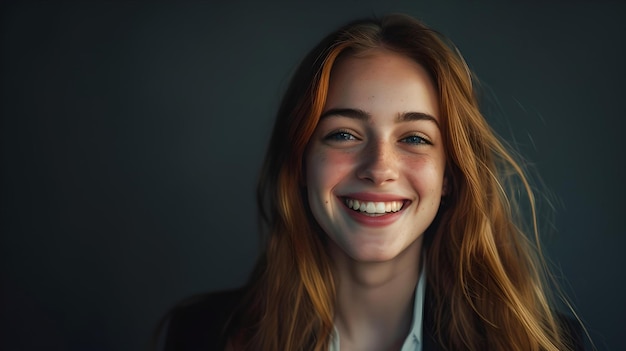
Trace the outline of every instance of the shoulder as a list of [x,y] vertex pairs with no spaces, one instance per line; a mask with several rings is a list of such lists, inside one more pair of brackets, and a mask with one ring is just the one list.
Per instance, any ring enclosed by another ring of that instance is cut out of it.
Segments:
[[214,292],[191,297],[181,302],[168,313],[167,319],[168,325],[165,337],[165,351],[178,350],[182,351],[223,349],[225,341],[225,329],[231,317],[243,298],[245,291],[244,289]]
[[[433,306],[432,294],[435,293],[427,288],[424,302],[423,327],[423,350],[433,351],[444,350],[445,348],[438,336],[436,330],[436,313]],[[561,336],[572,351],[585,351],[586,347],[584,329],[580,322],[576,319],[558,311],[554,311],[557,321],[559,324],[562,334]]]
[[577,351],[585,351],[585,341],[583,327],[580,322],[576,319],[562,313],[557,313],[558,320],[560,324],[562,330],[563,336],[567,342],[570,346],[572,350]]

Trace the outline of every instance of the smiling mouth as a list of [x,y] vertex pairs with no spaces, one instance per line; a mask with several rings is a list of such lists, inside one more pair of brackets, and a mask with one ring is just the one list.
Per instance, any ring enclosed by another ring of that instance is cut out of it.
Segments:
[[360,201],[355,199],[349,198],[342,198],[347,207],[352,210],[369,216],[382,216],[387,214],[399,212],[404,208],[406,201],[392,201],[384,202],[364,201]]

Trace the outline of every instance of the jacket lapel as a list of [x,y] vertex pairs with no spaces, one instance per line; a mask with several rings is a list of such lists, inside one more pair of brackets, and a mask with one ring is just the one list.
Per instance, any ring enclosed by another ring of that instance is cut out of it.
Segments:
[[435,324],[434,312],[432,308],[432,302],[430,289],[427,287],[424,298],[423,317],[422,330],[423,328],[422,336],[423,342],[422,347],[422,351],[444,351],[443,347],[439,343],[435,334],[434,328]]

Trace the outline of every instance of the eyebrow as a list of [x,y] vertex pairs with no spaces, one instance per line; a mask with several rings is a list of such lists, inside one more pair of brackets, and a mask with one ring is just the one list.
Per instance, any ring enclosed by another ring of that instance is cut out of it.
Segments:
[[[328,117],[335,116],[339,116],[357,119],[363,121],[367,121],[371,119],[371,115],[364,111],[359,109],[345,108],[337,108],[335,109],[331,109],[325,112],[321,115],[320,119],[324,119]],[[429,114],[421,112],[402,112],[404,113],[399,113],[396,119],[396,123],[401,122],[418,121],[422,120],[429,121],[433,122],[439,129],[439,124],[436,118]]]

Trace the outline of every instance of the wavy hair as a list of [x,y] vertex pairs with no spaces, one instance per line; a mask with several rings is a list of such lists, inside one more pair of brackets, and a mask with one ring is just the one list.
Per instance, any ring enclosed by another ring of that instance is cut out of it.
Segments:
[[[436,336],[446,349],[499,350],[566,350],[572,347],[552,308],[545,277],[549,277],[540,249],[533,192],[522,167],[489,126],[480,111],[475,87],[476,80],[456,48],[441,35],[413,18],[403,15],[388,15],[379,20],[361,20],[353,22],[326,37],[308,54],[294,74],[279,109],[257,190],[265,249],[254,270],[248,295],[230,329],[230,348],[237,350],[327,350],[333,327],[335,289],[329,256],[326,251],[326,238],[311,215],[303,180],[303,161],[307,145],[317,125],[326,101],[332,67],[339,56],[356,54],[374,48],[384,48],[407,56],[424,67],[434,82],[440,104],[442,137],[445,145],[449,191],[435,221],[425,234],[424,251],[427,260],[429,293],[432,299]],[[526,226],[517,204],[521,191],[530,209]]]

